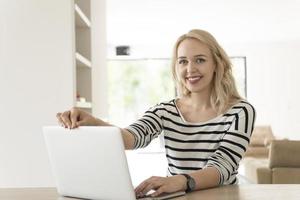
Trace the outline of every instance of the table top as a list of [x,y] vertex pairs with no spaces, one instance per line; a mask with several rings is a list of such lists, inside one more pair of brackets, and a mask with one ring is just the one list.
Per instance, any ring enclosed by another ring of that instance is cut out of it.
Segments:
[[[174,200],[236,200],[266,200],[264,199],[279,200],[285,199],[292,200],[300,200],[300,184],[246,184],[244,185],[235,185],[225,186],[193,192],[181,197],[174,198]],[[0,199],[7,200],[77,200],[73,198],[60,197],[57,192],[55,188],[0,188]]]

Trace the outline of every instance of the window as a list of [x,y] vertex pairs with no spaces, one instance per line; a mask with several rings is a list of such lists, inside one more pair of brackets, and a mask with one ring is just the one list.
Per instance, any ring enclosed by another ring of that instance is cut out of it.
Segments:
[[108,60],[109,84],[109,120],[121,126],[126,126],[133,122],[152,106],[162,101],[171,99],[175,97],[175,89],[172,78],[170,66],[170,59],[130,59],[126,60]]
[[239,93],[243,98],[247,98],[247,81],[246,64],[246,57],[240,56],[230,57],[233,67],[233,75],[235,79],[237,87]]

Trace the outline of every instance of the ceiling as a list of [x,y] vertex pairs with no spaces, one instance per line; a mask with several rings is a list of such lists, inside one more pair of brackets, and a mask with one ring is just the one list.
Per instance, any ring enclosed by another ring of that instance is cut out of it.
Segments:
[[186,32],[191,29],[198,28],[207,30],[224,43],[238,43],[264,41],[287,41],[300,40],[300,0],[107,0],[107,37],[109,45],[122,45],[120,44],[137,45],[170,44],[174,42],[178,36]]

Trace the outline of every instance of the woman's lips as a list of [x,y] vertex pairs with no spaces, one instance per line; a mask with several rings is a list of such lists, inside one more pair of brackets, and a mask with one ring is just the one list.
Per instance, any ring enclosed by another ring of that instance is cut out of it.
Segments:
[[189,83],[194,84],[198,82],[198,80],[199,82],[202,77],[203,76],[189,76],[191,77],[186,77],[186,79]]

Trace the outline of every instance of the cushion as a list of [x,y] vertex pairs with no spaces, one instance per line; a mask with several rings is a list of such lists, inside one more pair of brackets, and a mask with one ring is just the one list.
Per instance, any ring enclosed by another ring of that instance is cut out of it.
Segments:
[[255,126],[250,141],[250,146],[265,146],[269,144],[274,138],[271,127],[269,126]]
[[300,141],[284,140],[274,140],[271,144],[269,157],[270,159],[269,166],[270,168],[281,167],[300,167]]
[[300,168],[273,168],[272,171],[272,180],[273,184],[300,184]]
[[254,183],[271,183],[271,171],[268,167],[268,159],[253,158],[249,157],[250,158],[244,158],[241,163],[241,173],[250,181]]
[[252,137],[250,141],[250,146],[261,147],[265,146],[264,145],[264,138],[256,137]]
[[258,168],[256,169],[257,177],[257,183],[260,184],[271,184],[272,182],[272,170],[271,172],[270,168],[264,167],[260,167],[262,168]]
[[267,158],[269,154],[269,149],[266,147],[252,147],[254,146],[250,147],[250,145],[245,153],[245,157],[254,157]]

